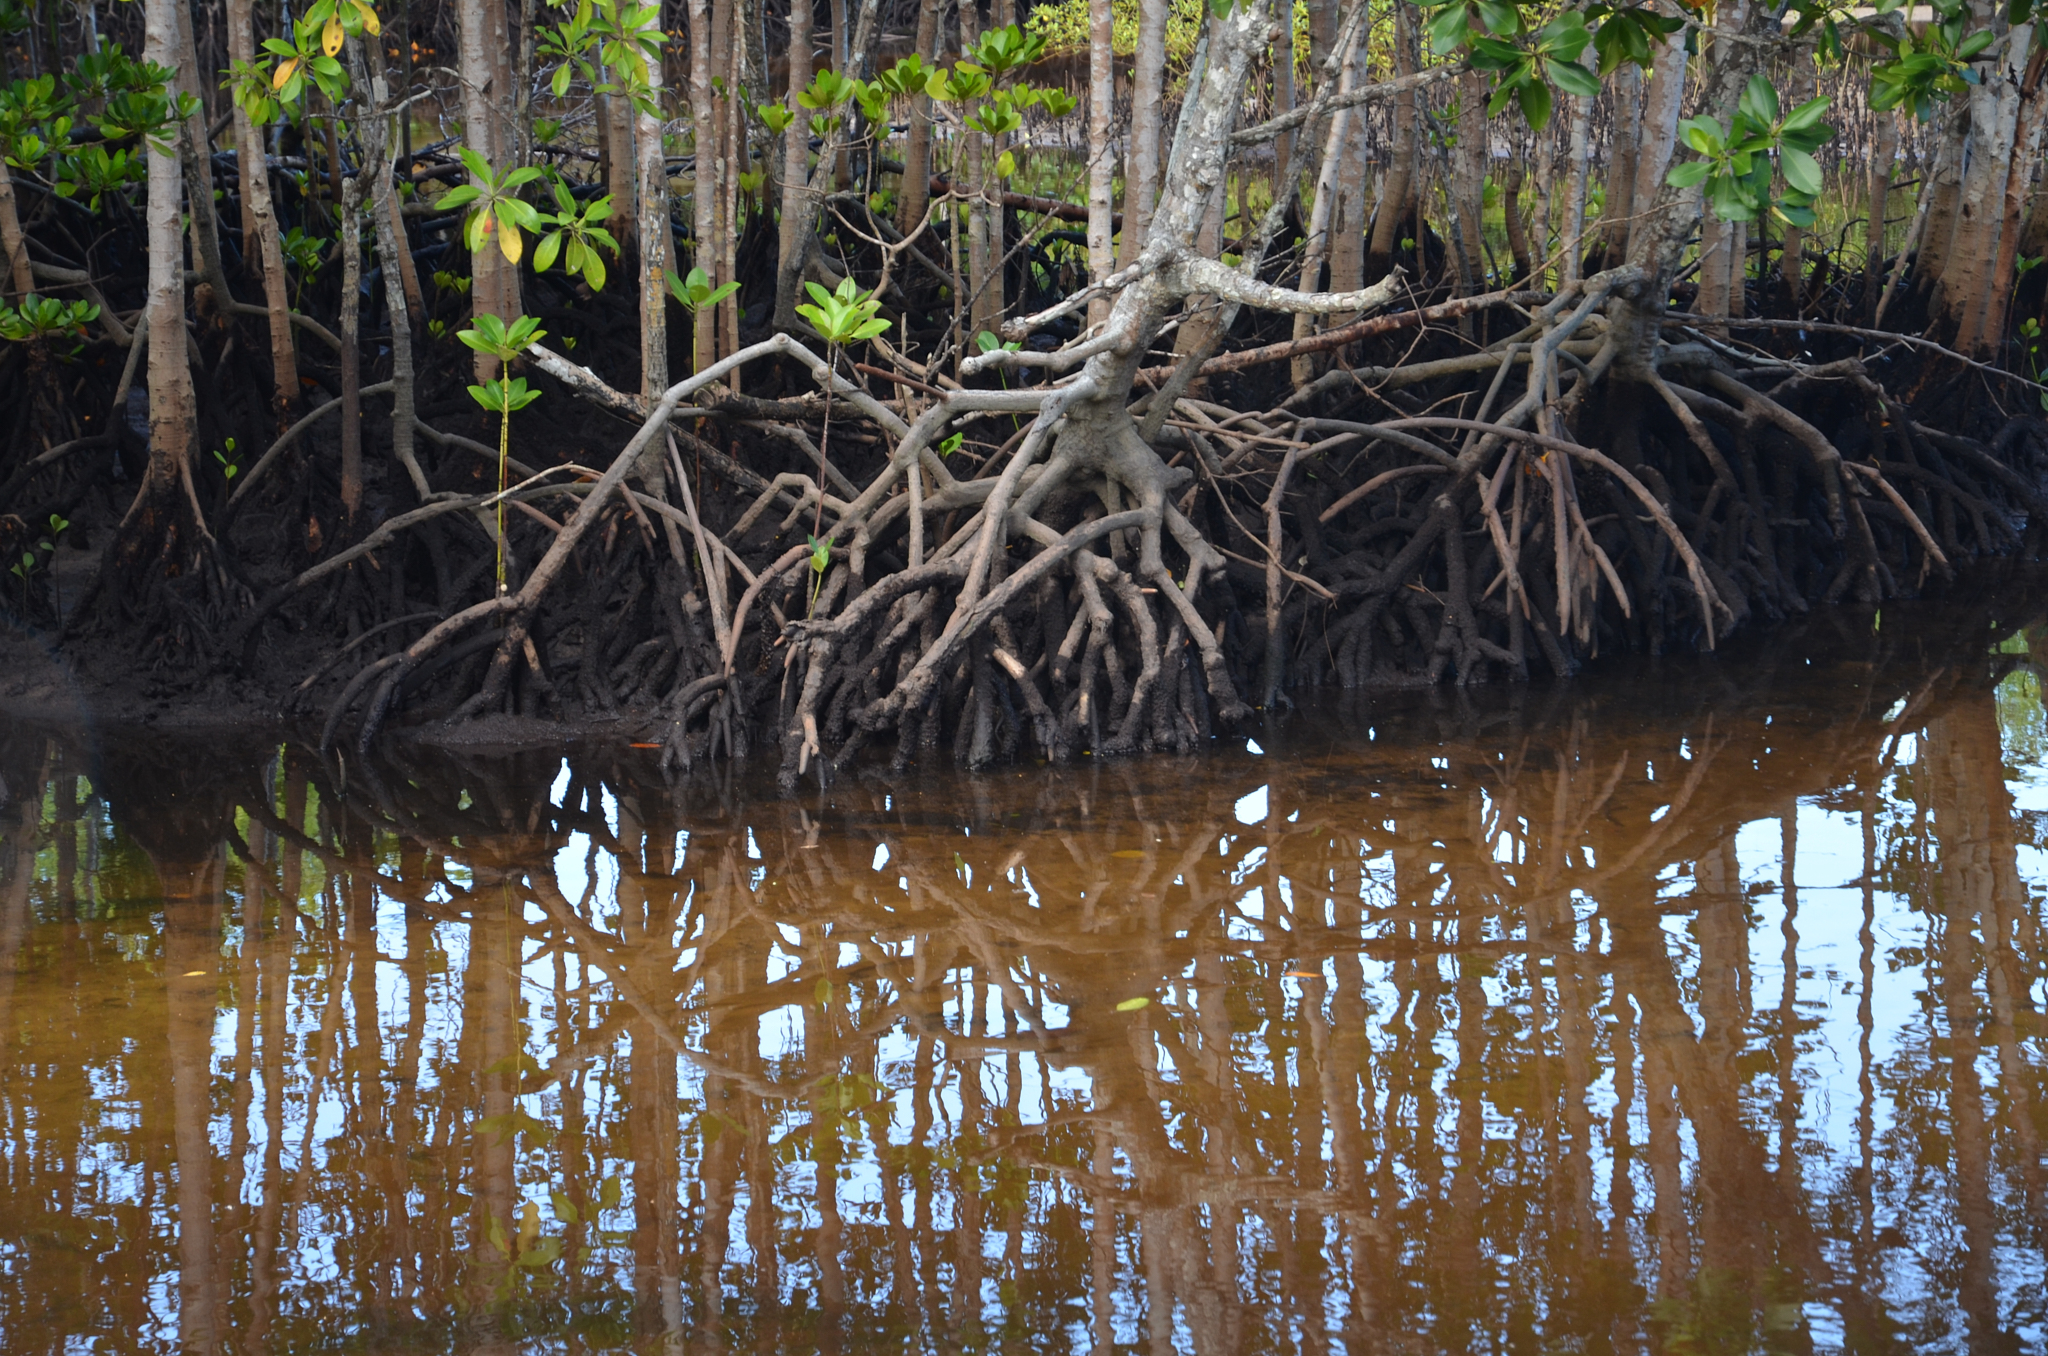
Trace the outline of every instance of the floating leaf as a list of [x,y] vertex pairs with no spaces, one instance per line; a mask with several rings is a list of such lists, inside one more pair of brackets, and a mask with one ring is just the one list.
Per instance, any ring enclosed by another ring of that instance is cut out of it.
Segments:
[[1116,1005],[1116,1011],[1121,1012],[1132,1012],[1144,1009],[1150,1005],[1152,1000],[1148,997],[1139,996],[1124,1000]]

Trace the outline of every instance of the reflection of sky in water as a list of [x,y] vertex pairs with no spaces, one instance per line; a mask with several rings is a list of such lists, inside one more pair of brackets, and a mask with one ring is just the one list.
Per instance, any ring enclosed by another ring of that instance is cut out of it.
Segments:
[[[1333,1184],[1353,1167],[1335,1116],[1298,1146],[1258,1139],[1280,1130],[1269,1109],[1225,1132],[1208,1032],[1227,1037],[1226,1100],[1260,1085],[1306,1096],[1312,1043],[1353,1020],[1372,1066],[1358,1112],[1406,1141],[1377,1140],[1375,1206],[1393,1230],[1457,1201],[1461,1174],[1485,1176],[1472,1202],[1524,1179],[1522,1203],[1487,1218],[1484,1290],[1534,1294],[1554,1224],[1539,1183],[1565,1171],[1544,1136],[1580,1133],[1528,1113],[1530,1081],[1563,1069],[1565,984],[1575,985],[1593,1066],[1553,1104],[1583,1108],[1590,1225],[1631,1230],[1639,1282],[1654,1290],[1644,1203],[1657,1193],[1646,1147],[1657,1132],[1643,1092],[1646,1065],[1616,1068],[1614,1032],[1628,1025],[1641,1055],[1648,1015],[1616,980],[1617,930],[1632,918],[1661,938],[1684,998],[1684,1018],[1701,1041],[1733,1035],[1741,1106],[1775,1178],[1796,1172],[1825,1263],[1846,1275],[1853,1267],[1848,1234],[1819,1217],[1848,1208],[1868,1115],[1874,1153],[1912,1152],[1924,1130],[1901,1113],[1900,1095],[1940,1100],[1951,1077],[1938,975],[1929,963],[1952,810],[1927,813],[1936,739],[1925,730],[1871,731],[1893,757],[1881,794],[1871,802],[1885,880],[1867,880],[1861,791],[1847,782],[1749,806],[1720,828],[1720,864],[1708,852],[1651,860],[1636,878],[1651,899],[1622,898],[1617,883],[1579,888],[1629,846],[1625,838],[1557,843],[1548,786],[1519,788],[1468,752],[1421,745],[1346,782],[1331,765],[1249,743],[1199,768],[1204,814],[1180,822],[1171,784],[1137,814],[1111,787],[1061,829],[990,827],[947,789],[875,797],[907,817],[846,819],[814,810],[647,831],[688,884],[662,975],[696,977],[616,1005],[602,1024],[594,1015],[646,977],[615,973],[595,949],[547,939],[558,922],[495,854],[448,862],[440,904],[505,896],[528,925],[509,988],[518,1045],[556,1078],[517,1104],[544,1125],[616,1126],[626,1107],[623,1069],[652,1057],[673,1060],[683,1137],[676,1199],[662,1209],[697,1211],[712,1078],[729,1053],[706,1053],[720,1004],[750,1003],[751,1047],[781,1096],[755,1104],[775,1163],[734,1181],[719,1275],[734,1306],[757,1300],[751,1277],[775,1260],[774,1302],[802,1309],[820,1302],[819,1268],[791,1255],[766,1258],[754,1230],[756,1192],[771,1193],[778,1247],[825,1224],[813,1096],[847,1088],[882,1107],[872,1138],[864,1125],[839,1136],[837,1210],[847,1236],[874,1248],[896,1221],[924,1211],[939,1232],[970,1227],[956,1190],[920,1192],[885,1156],[929,1151],[950,1155],[946,1170],[1022,1173],[1030,1238],[999,1228],[986,1200],[979,1306],[998,1330],[1016,1303],[1013,1247],[1084,1298],[1090,1291],[1085,1227],[1092,1174],[1083,1162],[1016,1158],[1004,1146],[1049,1144],[1034,1128],[1083,1123],[1107,1098],[1154,1097],[1166,1136],[1210,1193],[1196,1203],[1216,1228],[1223,1183],[1268,1177],[1301,1203],[1284,1209],[1245,1208],[1233,1224],[1248,1292],[1271,1294],[1273,1257],[1289,1248],[1322,1259],[1313,1308],[1265,1313],[1282,1345],[1306,1340],[1305,1321],[1342,1338],[1360,1273]],[[346,1306],[360,1265],[335,1194],[376,1189],[352,1159],[361,1078],[323,1032],[359,1032],[358,990],[337,977],[337,897],[310,862],[289,994],[292,1057],[275,1089],[262,1062],[241,1069],[249,1107],[283,1096],[278,1125],[237,1113],[233,1085],[257,1017],[248,996],[224,986],[263,941],[243,936],[240,862],[225,897],[220,1002],[209,1039],[216,1083],[206,1135],[239,1201],[266,1206],[267,1162],[278,1158],[298,1225],[282,1261],[296,1304]],[[471,927],[443,916],[422,923],[400,895],[372,884],[375,953],[367,963],[387,1088],[425,1103],[468,1098],[467,1027],[488,955],[473,955]],[[154,1202],[145,1318],[131,1334],[139,1345],[177,1345],[182,1308],[163,1163],[141,1165],[125,1146],[141,1096],[114,1064],[84,1069],[104,1134],[72,1168],[104,1203]],[[1914,1246],[1886,1252],[1879,1285],[1916,1322],[1954,1307],[1959,1248],[1953,1164],[1877,1183],[1875,1225],[1909,1230]],[[624,873],[610,841],[641,817],[610,785],[580,782],[566,759],[547,786],[558,833],[535,867],[598,930],[617,927]],[[1220,890],[1220,927],[1193,945],[1184,925],[1093,960],[1086,988],[1053,989],[1022,923],[997,937],[977,910],[1070,928],[1078,907],[1162,911],[1192,890]],[[2007,676],[1994,694],[2025,909],[2038,924],[2048,750],[2036,677]],[[1582,809],[1611,774],[1641,832],[1683,831],[1710,738],[1589,752],[1569,781]],[[1198,1293],[1184,1291],[1167,1333],[1154,1332],[1135,1195],[1110,1251],[1113,1294],[1100,1298],[1116,1342],[1195,1346]],[[2008,1230],[1991,1251],[1999,1310],[2021,1343],[2040,1344],[2040,1251],[2012,1232],[2011,1147],[2001,1139],[1993,1193]],[[1710,1030],[1705,972],[1714,891],[1740,892],[1746,959],[1736,1032]],[[738,994],[705,988],[704,969],[733,944],[708,930],[698,891],[736,889],[729,917],[751,921],[751,973]],[[1453,886],[1491,870],[1504,899],[1555,891],[1561,907],[1548,943],[1531,937],[1528,912],[1493,904],[1459,920],[1467,895]],[[935,965],[929,1018],[875,1008],[884,960],[901,974]],[[519,1141],[513,1207],[563,1185],[561,1156],[531,1137]],[[592,1132],[590,1180],[625,1180],[620,1206],[603,1218],[627,1230],[640,1206],[631,1158]],[[161,959],[147,934],[112,930],[93,964],[123,968],[127,985]],[[1801,1298],[1807,1338],[1823,1349],[1845,1341],[1845,1315],[1832,1293]],[[1881,1085],[1867,1108],[1860,1089],[1865,928],[1874,940],[1869,1057]],[[682,1048],[636,1050],[633,1002],[659,1001]],[[1995,1122],[2010,1088],[2000,1049],[1988,1035],[1974,1064]],[[1689,1194],[1703,1189],[1703,1128],[1688,1111],[1674,1132]],[[1121,1141],[1112,1148],[1118,1191],[1166,1192]],[[600,1252],[593,1268],[629,1290],[636,1275],[630,1233]],[[1755,766],[1812,732],[1763,720]],[[2012,1047],[2038,1094],[2044,1053],[2037,1025]],[[1054,1324],[1076,1347],[1091,1343],[1096,1312],[1067,1309]],[[1200,1177],[1214,1135],[1233,1135],[1235,1157],[1214,1180]],[[1395,1236],[1388,1266],[1428,1257],[1439,1239]],[[947,910],[964,932],[923,956],[937,923],[916,911]],[[1411,852],[1387,848],[1383,822],[1411,812]],[[1329,954],[1328,932],[1362,927],[1367,950]],[[1149,999],[1122,1027],[1104,1027],[1105,1004]],[[1784,1012],[1796,1022],[1790,1077],[1778,1063]],[[0,1153],[24,1153],[36,1129],[0,1130]],[[2020,999],[2048,1006],[2038,955]],[[887,1265],[850,1255],[848,1269],[894,1284]],[[833,904],[903,922],[857,928]],[[1477,1164],[1460,1108],[1476,1088]],[[0,1274],[25,1255],[0,1227]],[[1956,1345],[1960,1326],[1913,1330],[1923,1339]],[[1469,995],[1485,1006],[1477,1036],[1458,1005]],[[1618,1122],[1630,1137],[1625,1170],[1608,1133]],[[1634,1216],[1616,1217],[1619,1188],[1633,1184]],[[1142,1076],[1107,1080],[1098,1070],[1120,1060]],[[737,870],[697,877],[720,852]],[[417,1022],[418,1056],[395,1066]],[[1926,862],[1912,857],[1915,835],[1930,836]]]

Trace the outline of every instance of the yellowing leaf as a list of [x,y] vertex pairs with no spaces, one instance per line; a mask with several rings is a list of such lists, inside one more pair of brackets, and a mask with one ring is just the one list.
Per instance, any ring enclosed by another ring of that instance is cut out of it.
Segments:
[[322,29],[322,50],[329,57],[333,57],[341,50],[345,37],[344,28],[337,17],[330,17]]
[[364,29],[371,36],[381,35],[381,23],[374,9],[364,0],[356,0],[356,7],[361,17]]
[[517,227],[502,223],[497,234],[501,251],[506,260],[515,265],[519,263],[523,252],[523,239]]
[[280,90],[288,83],[300,64],[300,59],[292,58],[280,64],[274,73],[272,79],[272,86],[274,90]]
[[1127,999],[1117,1004],[1115,1009],[1119,1012],[1130,1012],[1137,1011],[1149,1006],[1152,1000],[1148,997],[1140,996]]
[[1113,858],[1126,859],[1142,859],[1146,855],[1142,850],[1128,849],[1114,851],[1110,854]]

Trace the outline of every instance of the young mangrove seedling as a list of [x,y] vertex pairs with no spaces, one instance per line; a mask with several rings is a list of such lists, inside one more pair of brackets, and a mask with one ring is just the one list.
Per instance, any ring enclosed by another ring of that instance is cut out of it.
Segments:
[[[481,384],[467,387],[473,399],[483,408],[500,414],[500,431],[498,461],[498,497],[496,501],[496,586],[499,597],[506,593],[504,544],[505,528],[504,495],[506,491],[510,414],[536,400],[541,392],[529,388],[523,378],[509,376],[502,368],[499,375]],[[489,313],[474,317],[473,328],[460,331],[457,337],[475,351],[507,364],[545,336],[536,317],[517,316],[509,325]]]
[[[713,289],[709,276],[702,267],[693,267],[685,278],[681,278],[672,270],[666,271],[666,280],[672,295],[694,318],[701,309],[714,306],[738,290],[738,282],[729,281]],[[697,372],[699,364],[694,323],[691,328],[691,376]]]
[[[836,365],[840,350],[851,343],[865,341],[885,333],[891,323],[876,316],[881,304],[871,293],[862,291],[851,277],[847,277],[830,293],[819,283],[807,282],[806,287],[816,304],[798,304],[795,309],[828,346],[827,361],[829,371],[836,376]],[[822,530],[826,456],[832,409],[832,385],[828,380],[819,447],[818,500],[813,535]]]

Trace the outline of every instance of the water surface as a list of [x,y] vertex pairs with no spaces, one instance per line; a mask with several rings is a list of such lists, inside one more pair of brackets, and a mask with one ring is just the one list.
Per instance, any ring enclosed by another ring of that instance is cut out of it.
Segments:
[[560,754],[399,751],[368,767],[324,765],[293,737],[0,726],[0,1351],[868,1352],[2041,1351],[2048,1342],[2047,762],[2039,614],[1970,597],[1925,607],[1833,615],[1707,662],[1630,665],[1561,687],[1319,701],[1197,759],[852,776],[787,797],[725,772],[666,786],[651,751],[602,745]]

